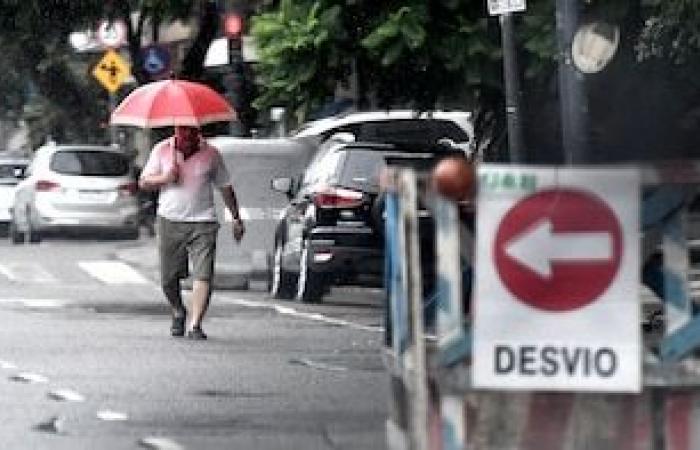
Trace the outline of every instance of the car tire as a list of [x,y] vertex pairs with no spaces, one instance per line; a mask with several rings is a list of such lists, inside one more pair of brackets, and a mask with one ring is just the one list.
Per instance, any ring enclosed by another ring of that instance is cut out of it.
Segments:
[[9,225],[8,234],[9,239],[12,244],[24,244],[25,240],[25,236],[24,233],[20,232],[14,220],[12,220]]
[[276,299],[291,299],[294,295],[295,280],[293,274],[286,272],[282,266],[282,253],[283,249],[282,244],[278,243],[275,245],[270,272],[270,295]]
[[303,303],[320,303],[324,294],[326,285],[325,280],[325,275],[313,271],[310,266],[309,259],[311,256],[311,252],[308,240],[305,240],[302,247],[299,265],[299,272],[297,282],[296,300]]

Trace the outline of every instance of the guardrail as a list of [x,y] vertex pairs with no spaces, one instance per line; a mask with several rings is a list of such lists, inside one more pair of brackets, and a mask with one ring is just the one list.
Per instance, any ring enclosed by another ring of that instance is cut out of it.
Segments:
[[[700,314],[695,306],[700,269],[692,267],[688,252],[699,249],[699,233],[689,207],[700,184],[700,163],[682,162],[640,168],[640,226],[643,246],[653,255],[639,270],[647,287],[640,287],[639,302],[644,309],[643,331],[642,390],[637,393],[481,389],[473,386],[471,298],[465,298],[465,261],[473,261],[472,239],[480,239],[460,217],[459,206],[431,191],[426,176],[408,169],[392,169],[386,199],[386,260],[387,320],[386,361],[392,383],[392,405],[387,423],[387,437],[390,449],[549,450],[593,449],[600,450],[686,450],[700,448],[700,365],[694,354],[700,346]],[[419,250],[417,210],[419,201],[431,208],[435,223],[437,289],[434,298],[423,292]],[[436,323],[426,322],[433,299],[437,306]]]

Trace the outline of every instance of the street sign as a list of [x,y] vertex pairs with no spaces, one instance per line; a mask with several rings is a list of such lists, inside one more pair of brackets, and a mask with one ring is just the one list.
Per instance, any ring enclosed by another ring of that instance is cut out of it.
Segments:
[[636,170],[628,168],[571,168],[483,165],[480,172],[477,224],[476,285],[474,300],[474,387],[503,389],[638,392],[641,386],[639,287],[639,177]]
[[[518,202],[505,216],[498,227],[494,246],[496,267],[500,278],[506,288],[519,300],[533,307],[546,311],[568,311],[583,307],[597,299],[611,284],[619,268],[622,249],[621,227],[613,211],[600,199],[588,192],[563,188],[555,188],[538,192]],[[567,207],[551,208],[563,203]]]
[[166,75],[170,72],[171,62],[170,53],[166,47],[154,44],[146,47],[142,50],[143,56],[143,69],[153,78],[158,78]]
[[108,50],[101,59],[95,66],[92,71],[93,76],[111,93],[115,93],[128,78],[130,74],[130,70],[129,66],[119,54],[112,50]]
[[97,34],[98,39],[103,46],[110,48],[115,48],[119,47],[125,43],[127,35],[126,25],[121,20],[112,20],[114,21],[103,20],[98,27]]
[[487,0],[488,11],[490,15],[500,15],[508,13],[517,12],[521,12],[526,10],[526,0]]

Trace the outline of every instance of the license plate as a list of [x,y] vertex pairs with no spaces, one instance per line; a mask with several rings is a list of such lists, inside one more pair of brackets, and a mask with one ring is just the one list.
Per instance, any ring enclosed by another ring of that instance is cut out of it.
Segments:
[[107,202],[110,197],[110,193],[106,191],[78,191],[78,199],[82,201],[89,202]]

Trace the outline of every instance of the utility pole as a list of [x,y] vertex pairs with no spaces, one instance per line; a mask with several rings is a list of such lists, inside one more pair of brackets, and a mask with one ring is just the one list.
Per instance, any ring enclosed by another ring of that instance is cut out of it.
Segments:
[[512,13],[506,12],[499,16],[501,29],[503,56],[504,83],[505,87],[505,104],[510,162],[517,163],[524,161],[524,144],[522,128],[521,105],[521,92],[517,56],[517,52]]
[[588,105],[583,75],[574,65],[572,57],[572,44],[579,22],[579,0],[556,0],[556,18],[559,59],[559,82],[562,138],[564,151],[564,159],[566,164],[579,164],[588,162]]

